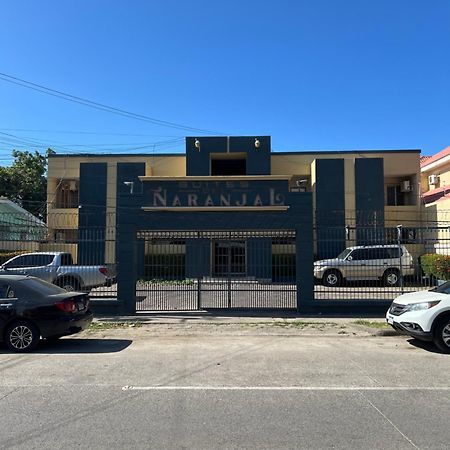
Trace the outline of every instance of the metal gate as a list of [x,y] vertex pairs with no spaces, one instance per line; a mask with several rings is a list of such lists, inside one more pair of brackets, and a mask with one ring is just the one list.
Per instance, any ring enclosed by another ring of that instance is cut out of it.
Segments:
[[162,311],[216,309],[288,309],[297,308],[297,303],[295,231],[258,230],[238,231],[148,231],[144,230],[137,233],[141,265],[136,287],[136,311]]

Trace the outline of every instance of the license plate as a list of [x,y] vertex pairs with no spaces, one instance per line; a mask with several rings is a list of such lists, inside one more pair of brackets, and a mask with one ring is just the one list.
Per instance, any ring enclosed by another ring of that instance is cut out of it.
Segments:
[[388,324],[391,324],[392,325],[394,321],[394,320],[393,316],[388,316],[387,320]]

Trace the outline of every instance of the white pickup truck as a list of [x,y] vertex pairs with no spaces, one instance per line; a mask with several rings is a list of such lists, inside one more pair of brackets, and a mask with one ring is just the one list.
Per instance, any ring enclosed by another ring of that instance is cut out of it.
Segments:
[[2,265],[2,269],[9,273],[18,273],[30,275],[59,286],[69,291],[82,291],[89,292],[91,289],[102,286],[110,286],[114,281],[113,276],[106,266],[94,265],[74,265],[71,253],[59,252],[36,252],[23,254],[12,258]]

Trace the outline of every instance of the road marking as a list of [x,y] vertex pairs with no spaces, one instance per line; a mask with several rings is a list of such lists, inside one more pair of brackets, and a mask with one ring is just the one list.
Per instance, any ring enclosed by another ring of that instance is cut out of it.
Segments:
[[127,391],[131,390],[138,391],[169,391],[186,390],[201,391],[205,390],[216,391],[450,391],[450,386],[442,387],[415,387],[401,386],[397,387],[391,386],[376,386],[372,387],[364,386],[352,386],[348,387],[330,386],[318,386],[314,387],[308,386],[216,386],[132,386],[123,386],[121,391]]
[[360,394],[370,405],[376,411],[398,432],[410,445],[417,449],[419,449],[419,448],[406,434],[402,432],[398,426],[385,414],[377,407],[365,396],[363,392],[360,392]]

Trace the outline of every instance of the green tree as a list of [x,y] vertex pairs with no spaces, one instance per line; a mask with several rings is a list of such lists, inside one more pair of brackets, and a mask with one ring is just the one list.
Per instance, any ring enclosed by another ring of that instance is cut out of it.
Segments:
[[49,154],[54,153],[52,149],[47,149],[45,156],[37,151],[34,152],[13,150],[12,155],[14,160],[11,166],[5,167],[0,167],[0,195],[8,198],[34,214],[46,211],[43,207],[46,202],[46,197],[47,181],[46,177],[47,165],[47,158]]

